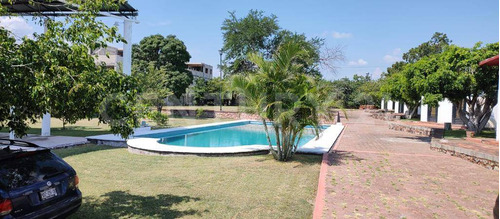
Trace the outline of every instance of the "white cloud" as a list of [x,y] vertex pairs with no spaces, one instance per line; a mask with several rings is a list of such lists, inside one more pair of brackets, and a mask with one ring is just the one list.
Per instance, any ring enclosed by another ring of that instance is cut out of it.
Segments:
[[348,38],[352,37],[352,34],[351,33],[339,32],[333,32],[332,36],[337,39],[344,38]]
[[10,31],[14,36],[17,39],[23,38],[25,36],[31,37],[34,32],[34,28],[30,25],[28,24],[26,20],[20,17],[0,17],[0,26]]
[[372,75],[373,80],[374,79],[376,79],[380,78],[383,72],[381,69],[382,68],[377,67],[374,71]]
[[173,23],[169,20],[165,20],[165,21],[152,22],[148,22],[147,25],[150,26],[154,27],[167,26],[171,25]]
[[397,48],[393,50],[391,54],[388,54],[383,57],[383,60],[387,62],[388,63],[393,63],[398,61],[402,61],[401,54],[401,49],[399,48]]
[[353,66],[363,66],[368,64],[365,60],[361,59],[356,60],[358,61],[350,61],[348,64],[348,65]]

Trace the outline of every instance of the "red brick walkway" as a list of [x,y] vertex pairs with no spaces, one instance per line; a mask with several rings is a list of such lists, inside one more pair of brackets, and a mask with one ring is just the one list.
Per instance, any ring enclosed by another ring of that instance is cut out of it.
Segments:
[[429,149],[429,138],[411,135],[407,133],[390,130],[384,121],[372,119],[369,114],[361,111],[349,111],[349,121],[342,121],[349,124],[334,153],[329,154],[330,165],[327,169],[325,206],[323,210],[323,218],[346,218],[350,217],[369,218],[463,218],[480,217],[491,218],[494,202],[498,194],[499,182],[499,173],[461,159],[438,152]]

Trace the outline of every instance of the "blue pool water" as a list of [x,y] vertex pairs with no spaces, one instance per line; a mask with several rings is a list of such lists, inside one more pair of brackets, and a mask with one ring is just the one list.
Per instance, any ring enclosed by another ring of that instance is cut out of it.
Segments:
[[[209,129],[196,130],[192,132],[184,131],[188,133],[168,134],[164,135],[160,134],[156,134],[150,137],[160,138],[159,143],[177,146],[202,147],[226,147],[250,145],[268,145],[263,125],[258,123],[245,123],[243,124],[239,124],[226,127],[206,127]],[[306,129],[299,143],[299,147],[311,140],[315,137],[311,129]],[[273,130],[269,129],[271,140],[274,145],[276,137]]]

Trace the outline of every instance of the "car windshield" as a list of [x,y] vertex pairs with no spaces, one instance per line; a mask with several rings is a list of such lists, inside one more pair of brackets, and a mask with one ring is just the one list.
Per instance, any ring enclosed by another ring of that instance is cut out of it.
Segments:
[[66,163],[47,150],[43,151],[25,152],[17,153],[14,157],[0,161],[0,189],[9,190],[29,185],[38,182],[43,181],[58,174],[68,171],[70,168]]

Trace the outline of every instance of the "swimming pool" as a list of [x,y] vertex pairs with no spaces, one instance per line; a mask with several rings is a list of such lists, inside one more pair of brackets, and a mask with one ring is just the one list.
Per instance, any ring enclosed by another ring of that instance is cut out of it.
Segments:
[[[169,136],[160,138],[159,143],[168,145],[179,146],[204,147],[226,147],[250,145],[268,145],[264,126],[260,123],[249,123],[251,124],[238,125],[231,127],[219,128],[215,128],[211,130],[197,132],[174,136]],[[299,147],[303,145],[314,138],[315,136],[311,129],[306,129],[302,137],[298,143]],[[274,146],[276,143],[276,135],[272,126],[269,127],[269,135]]]
[[[257,121],[243,120],[238,121],[210,124],[150,131],[139,135],[134,135],[133,139],[126,140],[130,152],[145,154],[170,154],[174,153],[187,154],[206,154],[217,155],[228,154],[269,153],[269,146],[262,123]],[[342,125],[328,125],[323,127],[319,139],[315,136],[310,128],[306,128],[299,143],[299,150],[309,153],[322,153],[330,149],[343,127]],[[268,126],[272,144],[274,144],[276,139],[270,123]]]

